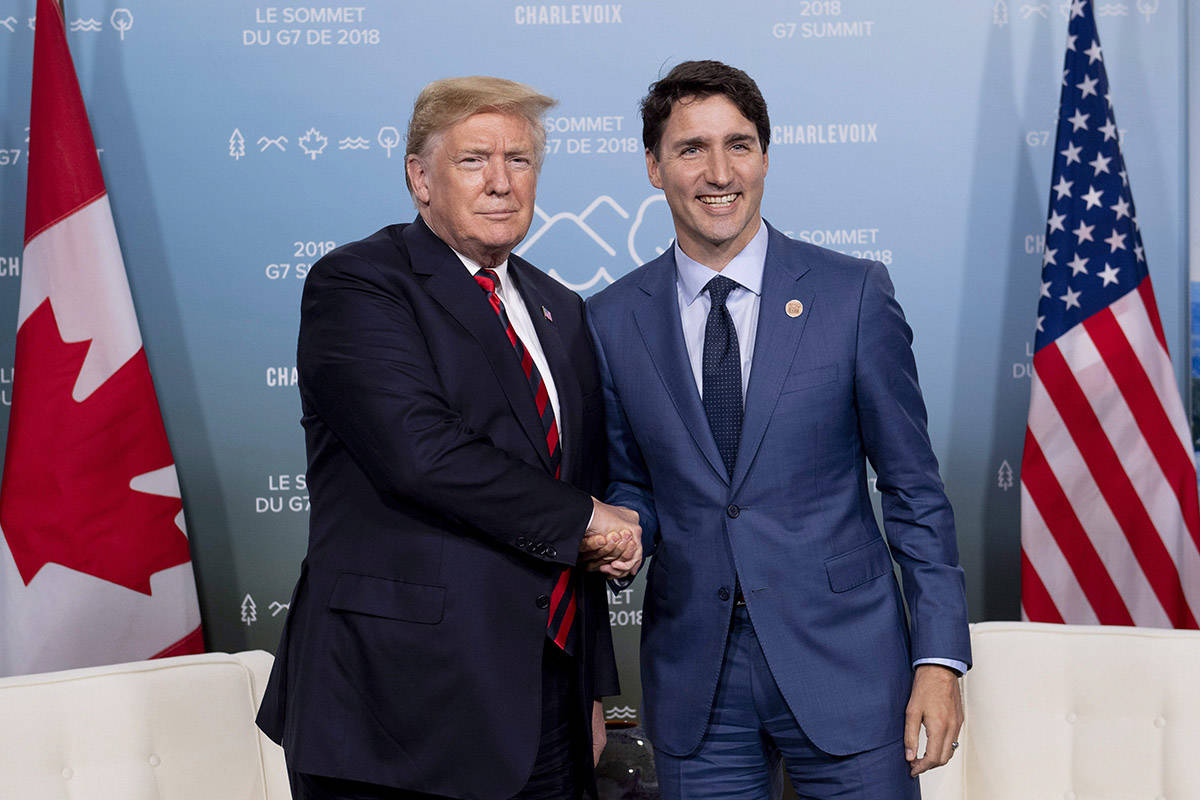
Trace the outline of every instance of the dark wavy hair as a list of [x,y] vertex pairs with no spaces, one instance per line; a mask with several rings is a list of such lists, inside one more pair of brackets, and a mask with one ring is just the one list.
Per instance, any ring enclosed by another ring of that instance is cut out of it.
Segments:
[[702,99],[718,94],[726,96],[738,109],[740,113],[755,125],[762,151],[766,153],[770,138],[770,124],[766,103],[755,81],[744,71],[715,60],[685,61],[675,66],[667,75],[650,85],[648,93],[641,101],[640,110],[643,122],[643,141],[645,148],[656,156],[667,121],[676,103],[686,99]]

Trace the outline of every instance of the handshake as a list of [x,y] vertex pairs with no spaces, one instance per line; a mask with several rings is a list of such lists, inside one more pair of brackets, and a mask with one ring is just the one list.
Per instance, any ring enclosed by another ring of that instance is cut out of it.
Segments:
[[594,511],[592,520],[580,545],[580,565],[589,570],[599,572],[611,579],[633,578],[642,564],[643,552],[638,512],[624,507],[608,505],[593,498]]

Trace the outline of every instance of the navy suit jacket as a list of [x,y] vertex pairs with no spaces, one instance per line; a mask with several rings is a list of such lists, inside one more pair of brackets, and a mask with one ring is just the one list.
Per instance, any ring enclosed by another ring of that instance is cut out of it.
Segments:
[[[958,562],[953,517],[931,448],[911,345],[912,338],[883,265],[801,243],[770,229],[757,332],[736,467],[730,478],[718,453],[686,353],[678,304],[673,248],[587,301],[604,387],[609,444],[610,501],[639,511],[651,559],[642,634],[641,663],[646,724],[655,747],[678,757],[696,750],[704,736],[728,633],[735,580],[739,576],[756,634],[783,695],[807,736],[821,749],[837,756],[874,748],[901,737],[914,659],[934,656],[971,662],[963,574]],[[868,459],[877,473],[887,541],[876,524],[866,470]],[[893,572],[893,557],[900,566],[911,626]],[[794,318],[784,311],[790,300],[800,300],[804,311]]]
[[[517,357],[486,297],[456,255],[419,220],[409,225],[394,225],[331,252],[311,268],[303,292],[298,358],[311,502],[309,545],[258,719],[261,728],[284,747],[290,769],[458,798],[507,799],[524,786],[532,768],[540,734],[540,677],[549,597],[561,569],[574,563],[592,511],[591,497],[605,488],[602,395],[580,298],[515,255],[509,261],[555,379],[564,432],[561,482],[552,477],[538,410]],[[619,693],[602,578],[587,572],[579,610],[579,706],[590,720],[592,698]],[[591,775],[590,745],[576,742],[583,776]]]

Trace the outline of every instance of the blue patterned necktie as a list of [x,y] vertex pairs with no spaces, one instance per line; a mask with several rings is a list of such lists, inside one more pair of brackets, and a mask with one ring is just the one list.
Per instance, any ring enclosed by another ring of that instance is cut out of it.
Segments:
[[725,303],[731,291],[740,285],[731,279],[718,275],[710,280],[705,288],[710,297],[711,305],[706,322],[702,366],[702,397],[704,409],[719,452],[730,476],[733,474],[743,420],[742,381],[737,333]]

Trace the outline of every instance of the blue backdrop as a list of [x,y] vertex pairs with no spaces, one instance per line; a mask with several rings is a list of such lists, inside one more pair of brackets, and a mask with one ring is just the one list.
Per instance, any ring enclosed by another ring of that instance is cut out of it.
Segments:
[[[76,0],[67,2],[69,36],[110,193],[144,337],[182,482],[208,644],[217,650],[273,649],[306,540],[307,496],[294,366],[299,294],[308,266],[331,247],[414,215],[403,180],[403,133],[414,96],[428,80],[487,72],[524,81],[561,100],[547,120],[548,150],[533,228],[518,252],[587,295],[659,252],[672,238],[666,204],[645,178],[636,105],[649,83],[681,59],[717,57],[756,76],[770,106],[773,128],[764,212],[769,221],[799,238],[887,263],[913,328],[934,442],[955,509],[973,619],[1010,619],[1019,616],[1019,470],[1068,3],[991,0],[791,0],[732,5],[705,0],[552,5],[479,0],[413,4],[364,0],[353,6]],[[1112,97],[1163,321],[1183,384],[1187,366],[1187,7],[1182,0],[1097,3]],[[34,0],[0,0],[0,108],[0,400],[9,403],[22,239]],[[636,716],[640,583],[612,605],[627,693],[609,706],[612,716]]]

